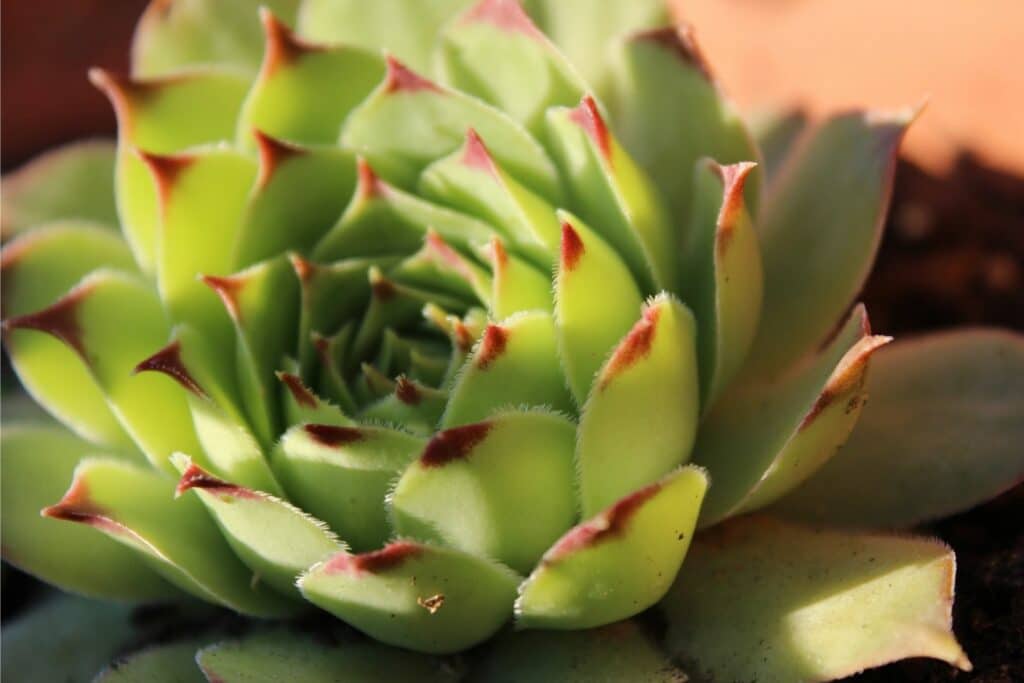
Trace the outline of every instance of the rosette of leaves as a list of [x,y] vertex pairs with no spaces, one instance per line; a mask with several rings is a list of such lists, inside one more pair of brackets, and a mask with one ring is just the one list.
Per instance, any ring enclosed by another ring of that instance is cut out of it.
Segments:
[[[332,644],[268,625],[239,640],[195,639],[143,650],[104,675],[107,680],[337,680],[565,680],[828,680],[906,656],[927,656],[970,667],[950,628],[955,558],[938,540],[888,533],[974,505],[1021,478],[1023,344],[1009,333],[975,331],[886,346],[854,300],[876,252],[899,142],[914,113],[838,115],[797,136],[789,121],[766,122],[753,136],[717,87],[687,27],[675,26],[659,1],[516,0],[277,0],[260,9],[248,0],[155,0],[138,24],[131,77],[91,72],[118,114],[118,144],[86,143],[49,153],[5,181],[3,275],[5,348],[25,390],[58,421],[3,425],[3,558],[69,592],[123,601],[152,602],[190,596],[260,620],[324,611],[368,636]],[[123,616],[71,603],[34,616],[18,635],[25,667],[74,624]],[[124,627],[110,627],[71,649],[94,658],[124,652]],[[654,636],[630,618],[652,607],[668,627]],[[492,640],[458,661],[435,659]]]

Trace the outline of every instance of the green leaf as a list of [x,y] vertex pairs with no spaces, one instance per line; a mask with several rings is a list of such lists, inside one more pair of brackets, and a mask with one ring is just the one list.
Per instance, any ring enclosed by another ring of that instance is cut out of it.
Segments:
[[584,516],[592,516],[629,492],[652,483],[688,459],[697,427],[699,396],[697,378],[696,331],[692,313],[671,295],[661,294],[645,306],[641,317],[616,347],[597,375],[581,414],[577,446],[577,460],[580,476],[580,491]]
[[857,306],[832,341],[813,359],[780,381],[738,387],[720,400],[702,423],[694,451],[694,461],[708,469],[714,484],[702,511],[701,526],[706,527],[724,518],[759,508],[773,502],[801,484],[828,460],[848,437],[856,422],[865,401],[865,381],[870,357],[878,348],[891,341],[890,337],[872,335],[863,306]]
[[577,108],[556,107],[547,112],[548,146],[565,179],[579,216],[617,250],[647,293],[673,286],[676,280],[678,243],[656,188],[610,130],[594,99],[587,95]]
[[186,640],[151,646],[120,659],[103,671],[94,679],[92,683],[207,683],[206,679],[196,662],[197,650],[204,643],[204,639],[190,639]]
[[379,641],[422,652],[445,653],[460,651],[489,638],[509,619],[519,577],[502,565],[454,550],[399,540],[378,551],[359,555],[340,554],[314,567],[300,578],[299,587],[306,598]]
[[764,172],[767,179],[766,184],[773,182],[795,148],[800,138],[806,131],[809,123],[807,115],[801,109],[789,109],[787,110],[771,110],[754,114],[748,118],[751,132],[762,153],[764,164]]
[[559,362],[555,326],[550,314],[534,311],[516,315],[502,322],[488,325],[470,358],[464,365],[452,389],[449,403],[441,422],[443,429],[487,419],[496,409],[509,406],[545,406],[572,414],[573,405]]
[[435,41],[443,25],[462,8],[469,4],[469,0],[432,0],[428,3],[417,0],[383,0],[369,4],[359,0],[304,0],[298,18],[298,33],[302,36],[318,42],[354,45],[378,51],[382,48],[418,70],[427,71],[431,65]]
[[216,64],[254,75],[259,65],[263,44],[257,8],[258,4],[264,6],[288,23],[293,23],[300,0],[263,0],[259,3],[249,0],[175,0],[171,2],[152,0],[139,22],[132,45],[132,69],[137,78],[179,73],[185,67]]
[[294,586],[298,575],[312,565],[345,548],[323,523],[287,502],[264,492],[235,485],[217,478],[195,465],[189,457],[179,453],[172,456],[173,463],[182,475],[175,492],[177,497],[191,490],[195,493],[217,523],[231,548],[242,562],[253,571],[254,575],[283,595],[299,597]]
[[493,683],[519,683],[523,681],[538,683],[619,683],[626,681],[642,681],[646,683],[685,683],[688,679],[684,673],[673,665],[635,622],[625,621],[598,629],[583,631],[529,631],[504,634],[495,639],[484,651],[481,662],[474,668],[472,680]]
[[343,122],[351,110],[361,103],[380,81],[384,73],[384,60],[375,52],[349,45],[333,47],[310,44],[299,39],[267,9],[262,8],[260,13],[266,38],[262,67],[243,108],[239,121],[238,136],[242,146],[250,145],[250,130],[257,129],[275,137],[306,144],[333,144],[338,138]]
[[[720,92],[708,69],[690,27],[680,26],[633,35],[619,46],[614,57],[612,92],[606,101],[623,144],[657,186],[668,207],[676,233],[682,239],[692,210],[691,203],[696,162],[706,155],[723,164],[759,161],[760,155],[740,116]],[[753,215],[757,214],[760,174],[756,174],[746,191],[747,203]]]
[[[62,221],[31,230],[6,244],[0,258],[0,278],[3,291],[2,316],[6,318],[27,314],[51,304],[91,270],[106,266],[132,271],[134,267],[129,249],[116,234],[95,224],[75,221]],[[123,448],[131,448],[131,441],[107,405],[102,392],[86,368],[78,360],[73,349],[50,337],[12,329],[8,327],[4,342],[8,355],[22,385],[45,409],[86,439]]]
[[390,56],[384,81],[346,121],[341,137],[342,144],[363,154],[382,176],[402,188],[414,187],[418,175],[431,162],[452,152],[461,144],[467,129],[474,128],[487,143],[493,156],[523,184],[553,202],[562,195],[556,169],[539,144],[525,129],[505,114],[468,95],[441,87],[415,73]]
[[174,482],[151,471],[117,461],[104,459],[85,459],[77,466],[71,487],[59,502],[43,510],[44,516],[90,526],[134,550],[167,580],[193,595],[251,616],[279,616],[290,613],[294,610],[285,599],[261,587],[255,577],[235,556],[201,503],[192,496],[174,500]]
[[552,313],[553,307],[550,278],[541,271],[525,261],[509,254],[500,238],[495,237],[487,247],[482,249],[491,265],[492,279],[492,290],[489,307],[493,317],[500,320],[522,312],[536,310]]
[[508,114],[535,135],[542,132],[545,112],[550,106],[575,104],[587,89],[580,76],[559,51],[535,25],[516,0],[481,0],[454,20],[441,35],[437,60],[445,81],[455,88],[476,96]]
[[56,302],[47,308],[4,321],[7,330],[30,330],[46,333],[58,339],[75,352],[102,391],[122,426],[155,467],[166,472],[172,471],[166,458],[174,451],[180,449],[201,453],[186,402],[179,390],[156,376],[131,374],[137,363],[166,342],[169,330],[160,301],[147,284],[129,275],[101,269],[92,273]]
[[466,359],[480,338],[488,324],[487,313],[479,308],[471,308],[463,318],[449,313],[432,302],[424,307],[423,312],[426,324],[449,337],[451,349],[451,358],[444,378],[440,386],[447,388],[453,387]]
[[146,273],[156,272],[160,235],[161,191],[137,151],[167,155],[195,145],[233,139],[236,121],[248,84],[238,74],[210,69],[156,79],[142,80],[118,78],[98,68],[89,72],[90,80],[107,95],[117,114],[119,131],[115,178],[116,198],[121,227],[140,267]]
[[671,473],[659,481],[626,496],[592,518],[570,530],[546,552],[541,562],[520,588],[515,610],[517,626],[523,628],[566,629],[592,628],[633,616],[659,601],[671,585],[687,552],[708,481],[702,469],[688,466]]
[[396,280],[422,289],[434,289],[471,303],[479,302],[486,307],[490,308],[492,288],[492,280],[490,274],[473,260],[452,247],[432,228],[428,228],[423,244],[419,251],[399,263],[389,274]]
[[177,595],[177,591],[157,575],[134,553],[91,528],[65,524],[40,516],[40,510],[61,496],[80,458],[97,453],[97,447],[55,427],[11,424],[5,409],[5,420],[0,451],[3,472],[2,483],[2,513],[3,559],[64,590],[100,598],[140,601],[163,599]]
[[1002,331],[977,329],[939,334],[896,344],[878,352],[866,385],[871,398],[849,440],[836,455],[806,482],[779,502],[777,509],[788,516],[843,526],[907,527],[960,512],[993,497],[1024,479],[1024,420],[1024,345],[1020,336]]
[[[443,431],[433,437],[414,464],[407,469],[388,497],[397,533],[448,545],[473,554],[493,558],[520,572],[528,573],[547,548],[575,522],[574,469],[575,424],[562,417],[538,411],[498,413],[486,421]],[[458,500],[458,505],[445,504],[450,500]]]
[[740,369],[747,356],[757,330],[762,299],[763,277],[760,250],[756,234],[744,201],[744,186],[754,165],[747,163],[722,166],[708,158],[698,163],[692,213],[682,269],[682,291],[685,299],[693,308],[698,324],[698,357],[701,362],[700,372],[702,405],[706,408],[711,405]]
[[459,679],[458,671],[445,661],[392,648],[364,640],[349,639],[340,643],[326,643],[291,631],[278,630],[251,634],[239,640],[224,641],[201,650],[195,658],[207,679],[232,683],[244,681],[343,681],[347,683],[375,683],[382,681],[436,683],[453,683]]
[[287,427],[305,423],[317,423],[341,426],[350,426],[354,424],[339,407],[318,396],[304,383],[297,373],[298,369],[297,362],[291,359],[284,364],[294,372],[279,371],[275,374],[283,386],[282,390],[284,422]]
[[821,343],[860,290],[874,260],[888,206],[899,144],[915,113],[906,111],[891,115],[859,112],[832,117],[804,140],[774,184],[771,195],[766,198],[759,227],[765,275],[763,316],[745,376],[775,376]]
[[324,521],[357,551],[365,551],[380,547],[391,534],[384,504],[385,498],[399,474],[423,448],[424,440],[401,431],[382,427],[359,427],[313,424],[295,426],[285,433],[272,455],[272,464],[291,500]]
[[118,224],[116,209],[113,200],[113,185],[115,148],[109,141],[96,139],[67,144],[38,156],[17,170],[5,175],[0,190],[0,236],[4,241],[34,226],[60,220],[76,220],[93,222],[106,228],[116,228]]
[[360,419],[365,422],[382,422],[400,425],[413,434],[427,436],[434,432],[447,405],[448,395],[445,391],[434,389],[401,375],[394,383],[390,393],[365,408],[360,415]]
[[570,214],[562,212],[558,215],[562,222],[561,254],[555,278],[555,318],[562,361],[569,384],[578,405],[583,405],[590,392],[594,378],[610,353],[631,328],[642,305],[642,296],[629,270],[614,250],[592,230]]
[[970,664],[950,630],[955,566],[953,552],[941,542],[925,539],[812,530],[756,516],[737,519],[698,536],[672,590],[661,605],[669,623],[667,642],[669,653],[693,671],[704,672],[709,679],[727,681],[829,681],[906,657],[934,657],[970,671]]

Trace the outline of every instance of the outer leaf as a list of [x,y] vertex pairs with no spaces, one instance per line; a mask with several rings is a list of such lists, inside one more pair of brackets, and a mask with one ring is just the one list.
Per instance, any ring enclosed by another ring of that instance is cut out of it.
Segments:
[[206,600],[252,616],[279,616],[292,611],[285,600],[259,587],[250,572],[239,562],[198,500],[191,497],[173,500],[174,483],[150,471],[112,460],[86,459],[77,466],[71,487],[60,502],[45,509],[42,513],[48,517],[88,525],[141,554],[164,578],[186,591]]
[[515,632],[498,637],[486,650],[482,661],[474,670],[471,680],[495,683],[518,683],[522,681],[572,683],[621,683],[625,681],[643,681],[647,683],[683,683],[689,679],[682,671],[675,667],[634,622],[625,621],[602,628],[587,631],[541,632]]
[[[551,544],[575,522],[576,504],[573,494],[575,425],[564,418],[540,412],[505,412],[483,422],[439,432],[405,472],[388,497],[398,534],[444,543],[473,554],[494,558],[521,572],[528,572]],[[458,500],[458,506],[441,504],[446,500]]]
[[670,295],[664,294],[648,302],[640,319],[616,347],[596,378],[581,413],[577,450],[583,516],[592,516],[628,493],[653,482],[688,459],[697,427],[698,409],[697,361],[695,351],[696,331],[692,313]]
[[266,493],[234,485],[214,477],[193,463],[189,457],[179,453],[171,458],[182,475],[175,492],[178,497],[192,489],[216,521],[235,554],[261,579],[281,594],[296,596],[295,581],[299,574],[313,564],[345,548],[323,523],[283,500]]
[[873,113],[852,113],[831,118],[803,142],[782,171],[766,201],[759,226],[764,260],[764,313],[754,346],[758,351],[750,359],[746,375],[776,375],[826,338],[830,330],[861,288],[874,259],[890,197],[898,147],[906,129],[917,113],[907,111],[892,115]]
[[304,0],[298,18],[298,31],[300,35],[316,41],[360,46],[377,51],[382,48],[419,70],[426,71],[430,68],[435,39],[445,22],[468,4],[470,0],[433,0],[429,2],[410,2],[406,0],[383,0],[369,5],[359,0]]
[[146,566],[137,555],[91,528],[60,523],[40,516],[39,511],[60,497],[80,459],[96,452],[94,446],[54,427],[30,426],[11,424],[5,410],[5,421],[0,452],[3,472],[2,513],[3,559],[65,590],[101,598],[146,601],[176,596],[177,591]]
[[744,517],[699,535],[673,588],[661,606],[669,621],[667,641],[670,654],[716,681],[829,681],[906,657],[936,657],[969,671],[971,665],[950,631],[955,565],[953,553],[942,543],[930,540],[811,530],[759,517]]
[[40,155],[14,172],[5,175],[0,192],[0,238],[6,240],[30,227],[54,221],[72,219],[94,222],[108,228],[114,228],[118,225],[116,210],[113,202],[114,146],[105,140],[90,140],[65,145]]
[[[668,206],[677,234],[682,236],[692,209],[693,176],[697,161],[707,155],[724,164],[759,160],[759,154],[740,117],[718,90],[689,27],[679,26],[635,35],[624,42],[617,57],[611,96],[606,100],[622,142],[657,185]],[[746,196],[752,214],[756,215],[760,181],[756,176],[748,186]]]
[[959,512],[998,494],[1024,478],[1024,350],[1022,337],[993,329],[940,334],[898,344],[882,350],[874,361],[867,387],[871,398],[856,429],[838,454],[798,489],[782,499],[776,509],[793,517],[847,526],[906,527]]
[[449,403],[441,422],[443,428],[481,421],[501,407],[521,405],[546,406],[567,412],[572,412],[572,403],[559,363],[554,322],[549,314],[536,311],[517,315],[498,324],[491,324],[486,328],[469,361],[465,364],[452,389]]
[[492,636],[509,617],[518,577],[504,566],[453,550],[401,541],[393,543],[378,551],[360,555],[341,554],[312,568],[299,581],[300,590],[307,599],[382,642],[424,652],[447,653],[465,649]]
[[424,440],[396,430],[379,427],[351,427],[315,424],[294,427],[286,432],[272,456],[272,463],[291,499],[306,510],[322,519],[355,549],[361,551],[379,548],[391,534],[384,505],[386,495],[399,474],[423,448]]
[[[255,73],[258,66],[263,45],[255,3],[250,0],[152,0],[141,18],[135,33],[132,49],[133,72],[138,77],[150,77],[179,72],[182,68],[210,64],[229,66],[240,71]],[[290,24],[296,15],[299,0],[266,0],[260,3]]]
[[376,683],[380,681],[413,681],[425,683],[453,683],[459,679],[458,672],[444,661],[391,648],[363,640],[327,645],[295,633],[281,630],[250,635],[240,640],[224,641],[201,650],[196,658],[207,679],[232,683],[244,681],[320,681],[343,680],[347,683]]
[[660,600],[669,588],[683,561],[692,538],[700,504],[708,484],[706,475],[699,468],[685,467],[618,501],[596,516],[570,530],[547,551],[539,565],[520,587],[515,609],[518,626],[528,628],[569,629],[591,628],[633,616]]
[[761,258],[757,237],[744,202],[743,191],[753,163],[721,166],[710,159],[699,161],[688,239],[682,270],[682,290],[685,300],[691,304],[698,322],[698,357],[701,361],[700,376],[703,407],[711,405],[745,361],[756,333],[760,315],[763,281]]
[[[3,293],[2,316],[6,318],[34,312],[52,303],[93,269],[108,266],[129,271],[134,269],[130,252],[117,235],[94,224],[69,221],[42,226],[8,243],[3,250],[0,271]],[[7,329],[4,343],[13,367],[22,385],[43,407],[88,440],[129,448],[131,441],[107,405],[102,392],[88,371],[77,359],[74,351],[56,339],[28,332]]]
[[751,133],[755,138],[763,156],[765,173],[768,183],[773,182],[779,171],[785,164],[800,137],[807,129],[809,121],[806,114],[798,109],[762,112],[749,117]]
[[197,650],[203,642],[200,638],[152,646],[120,659],[102,672],[94,679],[92,683],[203,683],[207,681],[196,662]]
[[361,152],[384,177],[403,188],[413,187],[418,175],[429,163],[454,151],[461,144],[467,128],[474,128],[487,142],[494,157],[526,186],[550,200],[556,200],[562,195],[556,169],[538,143],[518,124],[503,113],[467,95],[442,88],[410,70],[393,58],[388,58],[386,79],[347,120],[341,136],[341,143]]
[[865,401],[864,385],[870,356],[892,338],[872,335],[863,306],[858,306],[827,347],[811,362],[779,382],[740,387],[719,401],[702,425],[694,451],[694,461],[708,468],[715,484],[701,513],[702,528],[726,517],[759,508],[773,502],[808,478],[830,458],[849,435],[855,424]]
[[562,361],[569,384],[578,405],[585,403],[596,375],[610,353],[633,325],[642,303],[642,296],[628,268],[613,249],[587,226],[571,215],[563,212],[559,214],[562,221],[561,255],[555,281],[555,318]]

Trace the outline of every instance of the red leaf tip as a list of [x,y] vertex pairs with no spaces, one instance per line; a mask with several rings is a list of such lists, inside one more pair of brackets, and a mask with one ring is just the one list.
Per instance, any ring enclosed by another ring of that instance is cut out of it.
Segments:
[[194,378],[190,375],[181,358],[181,345],[179,340],[175,340],[148,358],[139,363],[133,370],[133,374],[152,371],[162,373],[173,379],[190,392],[201,397],[207,397],[206,393]]
[[85,362],[89,361],[78,317],[78,307],[82,301],[92,290],[91,285],[80,285],[48,307],[36,312],[14,317],[3,321],[3,329],[5,333],[19,329],[31,329],[49,334],[71,347]]
[[485,329],[477,356],[476,363],[477,367],[483,370],[488,369],[493,362],[504,353],[507,347],[508,338],[509,334],[507,329],[495,324],[491,324]]
[[605,159],[610,161],[612,153],[611,135],[593,97],[586,94],[577,108],[571,110],[569,116],[570,120],[579,125],[594,142]]
[[398,400],[407,405],[417,405],[422,402],[423,398],[422,393],[415,383],[402,374],[396,379],[395,390],[395,395]]
[[358,157],[357,162],[358,185],[356,193],[362,200],[368,200],[378,197],[385,196],[389,190],[387,183],[380,178],[367,160],[362,157]]
[[277,169],[290,158],[304,154],[305,150],[272,137],[257,129],[253,129],[252,134],[257,144],[259,163],[259,168],[256,187],[261,189],[267,186]]
[[350,575],[371,574],[382,572],[398,567],[409,559],[422,553],[424,549],[418,544],[406,541],[398,541],[389,544],[380,550],[359,554],[340,553],[326,561],[322,568],[323,572],[327,574],[345,573]]
[[644,311],[642,316],[615,350],[605,368],[600,379],[600,388],[604,388],[618,375],[649,354],[654,340],[661,309],[657,306],[648,306]]
[[656,483],[639,490],[621,499],[598,515],[568,531],[551,549],[542,560],[546,564],[553,563],[566,556],[622,534],[628,526],[630,521],[643,504],[657,494],[661,489],[661,483]]
[[314,409],[318,406],[316,398],[297,375],[290,373],[278,371],[276,375],[280,381],[284,384],[298,405],[305,408]]
[[238,298],[245,286],[247,281],[245,277],[240,275],[228,276],[221,276],[203,275],[200,279],[205,284],[215,291],[222,301],[228,312],[235,321],[241,320],[241,312]]
[[269,78],[280,68],[300,58],[307,53],[317,51],[322,48],[300,40],[290,28],[265,7],[260,7],[260,18],[264,28],[265,44],[264,60],[261,71],[261,78]]
[[408,68],[391,54],[386,56],[386,67],[387,71],[384,86],[384,92],[391,94],[402,92],[412,93],[422,91],[443,92],[436,84]]
[[313,439],[322,445],[329,447],[337,447],[357,442],[365,438],[364,433],[358,428],[319,424],[306,424],[304,429]]
[[681,24],[675,27],[664,27],[636,33],[633,39],[657,44],[669,51],[685,64],[695,68],[708,82],[713,81],[713,77],[707,61],[696,40],[693,27],[688,24]]
[[439,432],[428,443],[420,458],[420,462],[423,467],[440,467],[454,461],[467,458],[476,446],[486,438],[492,427],[490,422],[481,422],[473,424],[457,427]]
[[183,473],[175,489],[175,497],[180,496],[193,488],[205,490],[218,495],[249,499],[255,499],[259,497],[256,493],[249,489],[229,483],[210,474],[194,463],[190,463]]
[[481,23],[488,23],[504,31],[523,34],[533,38],[539,38],[543,35],[537,28],[517,0],[481,0],[464,14],[462,20],[462,24]]
[[497,170],[493,159],[485,144],[478,134],[473,128],[469,128],[467,132],[461,160],[464,165],[470,168],[476,169],[494,175]]
[[195,156],[188,154],[173,154],[167,155],[150,153],[137,148],[135,152],[148,168],[156,185],[161,211],[165,210],[171,194],[184,171],[196,160]]
[[585,251],[584,245],[578,233],[568,221],[563,221],[562,226],[561,249],[561,262],[563,271],[570,272],[574,270]]

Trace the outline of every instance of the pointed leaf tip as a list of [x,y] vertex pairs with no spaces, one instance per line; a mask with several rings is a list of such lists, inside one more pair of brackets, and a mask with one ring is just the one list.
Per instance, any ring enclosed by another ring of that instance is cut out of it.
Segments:
[[427,445],[420,458],[420,463],[425,467],[440,467],[454,461],[468,457],[475,447],[485,439],[493,426],[488,422],[482,422],[454,428],[439,432]]
[[297,375],[290,373],[279,371],[275,373],[278,378],[285,386],[299,405],[308,408],[316,408],[317,404],[316,398]]
[[5,334],[11,330],[30,329],[50,334],[69,346],[88,364],[88,359],[77,314],[78,307],[83,299],[88,296],[92,288],[88,285],[80,285],[48,307],[36,312],[14,317],[3,321],[2,328]]
[[305,53],[319,50],[320,48],[300,40],[288,26],[277,18],[271,10],[264,6],[259,9],[260,18],[263,25],[266,43],[264,60],[261,74],[261,78],[267,78],[280,68],[298,59]]
[[252,134],[257,144],[259,163],[259,167],[256,185],[258,190],[267,187],[278,168],[289,159],[306,153],[304,149],[287,143],[271,136],[254,127]]
[[569,115],[570,120],[579,125],[594,142],[605,159],[610,161],[612,153],[610,132],[598,109],[595,99],[590,95],[585,95],[578,107],[572,110]]
[[407,93],[412,93],[420,91],[431,91],[439,93],[445,92],[438,85],[408,68],[390,53],[386,58],[386,75],[384,85],[384,92],[391,94],[402,92]]
[[507,346],[508,340],[508,330],[501,326],[495,324],[491,324],[485,329],[480,346],[476,361],[477,365],[480,369],[485,370],[499,357],[503,354]]
[[238,298],[246,283],[245,278],[237,276],[223,276],[201,275],[200,280],[212,289],[220,298],[234,321],[240,321],[241,313]]
[[189,460],[188,464],[183,473],[175,489],[175,497],[179,497],[191,489],[202,489],[218,495],[231,496],[237,498],[256,499],[260,497],[249,489],[229,483],[214,476]]
[[[708,165],[723,183],[723,199],[718,218],[717,227],[720,232],[725,231],[731,232],[737,226],[737,216],[744,208],[744,191],[749,175],[759,165],[754,162],[742,162],[734,164],[722,165],[712,160],[708,160]],[[722,245],[728,244],[728,240],[723,240]]]
[[161,209],[164,210],[171,194],[182,173],[196,161],[196,157],[187,153],[175,154],[154,154],[135,147],[134,152],[149,170],[156,187]]
[[675,55],[686,64],[693,67],[709,81],[714,81],[711,71],[702,51],[696,41],[694,28],[688,24],[681,24],[674,27],[664,27],[640,32],[633,35],[633,40],[650,42],[660,45]]
[[504,31],[523,34],[533,38],[541,38],[543,35],[534,24],[523,8],[518,0],[480,0],[463,15],[462,24],[481,23],[488,23]]
[[190,374],[184,364],[181,357],[181,344],[179,340],[175,340],[148,358],[136,365],[132,372],[133,375],[149,371],[159,372],[172,378],[189,391],[195,395],[204,398],[208,396],[201,386]]
[[364,433],[357,428],[317,424],[306,424],[304,429],[313,439],[322,445],[329,447],[336,447],[356,442],[364,438]]
[[467,129],[466,139],[461,160],[465,166],[483,171],[493,175],[497,175],[497,169],[494,160],[482,139],[474,128],[471,127]]
[[616,349],[603,370],[599,385],[603,390],[609,382],[649,353],[655,337],[657,325],[661,311],[658,306],[647,306],[644,311],[641,318],[634,326]]
[[[871,335],[867,316],[864,315],[864,336],[846,353],[835,369],[813,405],[801,422],[798,431],[805,429],[829,406],[838,398],[849,393],[855,385],[864,381],[864,372],[870,356],[879,349],[892,341],[893,337],[878,335]],[[859,408],[866,398],[863,394],[857,393],[850,397],[845,410],[848,414]]]
[[548,565],[556,563],[561,559],[585,548],[591,547],[623,533],[634,515],[646,501],[658,493],[663,486],[658,482],[639,490],[618,501],[596,517],[573,528],[560,539],[543,558],[543,562]]
[[383,180],[378,175],[371,165],[363,156],[357,157],[357,175],[358,179],[357,186],[356,195],[365,201],[378,197],[385,196],[391,187]]
[[422,549],[420,545],[412,542],[404,541],[399,541],[388,544],[380,550],[359,554],[339,553],[325,562],[322,569],[325,574],[333,574],[344,573],[352,575],[371,574],[380,573],[399,566],[408,559],[421,553]]

